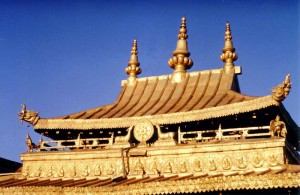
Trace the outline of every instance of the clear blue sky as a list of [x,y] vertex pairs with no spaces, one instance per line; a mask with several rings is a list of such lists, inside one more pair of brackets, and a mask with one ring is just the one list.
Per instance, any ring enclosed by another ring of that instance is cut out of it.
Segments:
[[189,50],[195,65],[189,71],[195,71],[220,68],[224,65],[219,58],[224,44],[225,23],[229,21],[231,25],[234,46],[240,58],[234,64],[242,66],[243,72],[239,77],[242,93],[255,96],[262,96],[271,94],[271,89],[283,81],[287,73],[291,73],[291,77],[293,84],[291,93],[283,103],[298,125],[300,124],[300,112],[299,99],[300,95],[299,24],[299,1],[288,0],[276,1],[263,0],[257,1],[220,0],[210,1],[111,1],[0,1],[0,63],[1,69],[0,86],[0,106],[1,110],[0,127],[0,156],[11,160],[20,161],[19,154],[26,151],[25,134],[29,133],[36,143],[40,136],[34,132],[32,127],[20,123],[17,113],[21,110],[21,103],[26,103],[28,109],[39,111],[41,117],[53,117],[64,115],[114,102],[119,91],[121,80],[128,78],[124,71],[128,62],[133,39],[138,39],[139,60],[143,71],[139,77],[167,74],[171,74],[173,70],[168,67],[167,62],[176,46],[177,36],[182,16],[186,16],[189,39]]

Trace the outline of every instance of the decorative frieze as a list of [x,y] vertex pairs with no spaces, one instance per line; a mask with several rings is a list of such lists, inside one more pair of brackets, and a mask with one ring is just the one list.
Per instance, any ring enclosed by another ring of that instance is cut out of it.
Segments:
[[[113,178],[124,176],[124,174],[129,177],[136,177],[156,175],[193,173],[191,174],[214,174],[231,172],[233,171],[238,172],[250,170],[255,171],[262,169],[272,169],[284,164],[283,146],[280,146],[284,139],[274,139],[265,143],[248,142],[235,146],[239,148],[246,144],[251,145],[248,149],[236,150],[232,145],[224,144],[214,144],[208,151],[204,151],[200,143],[199,147],[175,146],[170,150],[165,149],[161,150],[157,147],[153,146],[149,147],[138,147],[131,150],[135,152],[124,152],[123,157],[120,150],[115,149],[105,150],[93,150],[85,153],[81,152],[69,152],[65,151],[53,153],[43,153],[43,155],[35,155],[39,153],[26,153],[21,155],[24,161],[22,173],[23,177],[34,178],[83,178],[90,177]],[[142,149],[144,152],[137,152]]]

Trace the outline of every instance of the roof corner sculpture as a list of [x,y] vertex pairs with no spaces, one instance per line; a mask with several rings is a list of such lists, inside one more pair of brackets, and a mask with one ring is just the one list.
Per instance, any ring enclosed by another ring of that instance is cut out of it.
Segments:
[[282,84],[280,84],[272,89],[272,98],[276,100],[277,101],[283,101],[288,95],[290,91],[292,83],[290,81],[290,74],[287,74],[285,80]]
[[39,116],[39,112],[37,112],[30,110],[26,110],[26,106],[25,104],[21,104],[22,106],[22,110],[18,114],[20,117],[21,124],[24,121],[28,122],[29,124],[34,125],[37,123],[40,118]]
[[130,59],[128,63],[128,67],[125,70],[125,72],[129,75],[128,80],[129,84],[131,84],[135,82],[136,80],[136,75],[140,74],[142,70],[139,68],[140,62],[139,64],[137,53],[138,55],[137,46],[137,40],[135,39],[133,43],[133,46],[131,51],[131,55]]
[[238,56],[236,52],[235,54],[235,49],[233,46],[231,32],[230,27],[230,23],[226,23],[225,39],[225,44],[223,49],[222,50],[223,54],[220,57],[223,62],[225,62],[224,66],[224,70],[226,74],[227,73],[234,67],[234,63],[232,63],[238,59]]
[[189,58],[190,54],[188,50],[188,44],[186,40],[188,38],[186,26],[186,18],[182,16],[182,21],[179,32],[178,36],[178,40],[176,48],[173,52],[173,57],[169,59],[168,63],[170,67],[174,69],[174,71],[172,77],[172,81],[176,83],[178,83],[182,81],[185,76],[186,70],[192,67],[193,63],[191,58]]

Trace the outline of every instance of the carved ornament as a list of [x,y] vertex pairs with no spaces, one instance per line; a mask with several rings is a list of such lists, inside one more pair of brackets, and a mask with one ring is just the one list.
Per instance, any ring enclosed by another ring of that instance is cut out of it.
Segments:
[[278,114],[275,119],[270,122],[270,129],[271,137],[277,136],[278,137],[284,137],[285,139],[287,132],[287,131],[285,123],[282,121],[280,121],[280,117]]
[[145,145],[148,140],[151,139],[154,133],[154,129],[152,124],[149,120],[145,120],[144,122],[137,124],[134,128],[134,132],[133,132],[135,139],[139,141],[141,144]]
[[39,112],[37,112],[30,110],[26,110],[26,106],[25,104],[21,104],[22,108],[21,112],[18,113],[18,114],[20,117],[21,124],[24,121],[28,122],[29,124],[33,125],[37,124],[38,120],[40,119],[39,114]]
[[290,91],[292,83],[290,81],[290,74],[288,74],[282,84],[280,84],[272,89],[272,98],[276,100],[277,101],[283,101],[288,95]]

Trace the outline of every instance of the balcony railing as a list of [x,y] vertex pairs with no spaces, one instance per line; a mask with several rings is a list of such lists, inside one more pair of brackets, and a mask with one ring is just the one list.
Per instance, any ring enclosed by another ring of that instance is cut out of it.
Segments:
[[103,138],[85,138],[81,139],[79,135],[77,139],[69,140],[55,140],[45,141],[41,141],[38,146],[38,151],[51,151],[60,150],[79,149],[87,149],[104,148],[113,145],[113,135],[112,133],[111,137]]
[[270,130],[270,126],[244,127],[246,128],[237,128],[221,129],[220,125],[218,130],[208,130],[194,131],[190,131],[182,132],[179,127],[178,132],[178,143],[186,143],[192,141],[203,142],[213,140],[221,140],[238,139],[242,139],[260,137],[270,137],[271,135]]

